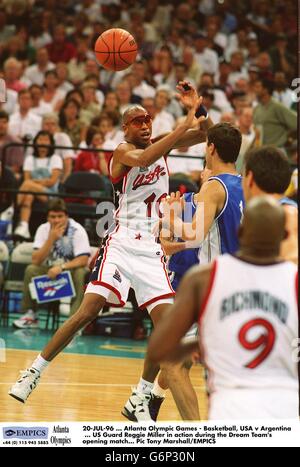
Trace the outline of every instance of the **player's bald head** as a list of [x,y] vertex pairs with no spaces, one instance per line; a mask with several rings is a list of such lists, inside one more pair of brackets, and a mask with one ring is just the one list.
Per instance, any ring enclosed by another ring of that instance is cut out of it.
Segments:
[[123,113],[122,120],[123,125],[127,123],[136,116],[143,114],[142,115],[148,114],[145,108],[140,105],[134,105],[130,107]]
[[254,197],[247,205],[245,210],[243,219],[239,234],[239,238],[242,251],[246,251],[261,256],[276,256],[279,254],[280,244],[285,237],[285,223],[286,221],[284,209],[275,199],[267,195]]

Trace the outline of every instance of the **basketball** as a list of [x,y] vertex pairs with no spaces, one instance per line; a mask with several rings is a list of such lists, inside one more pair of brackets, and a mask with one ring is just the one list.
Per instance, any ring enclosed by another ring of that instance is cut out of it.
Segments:
[[135,61],[138,49],[134,37],[126,30],[118,28],[112,28],[102,33],[96,41],[94,49],[96,58],[99,64],[103,66],[106,69],[112,71],[120,71],[127,68]]

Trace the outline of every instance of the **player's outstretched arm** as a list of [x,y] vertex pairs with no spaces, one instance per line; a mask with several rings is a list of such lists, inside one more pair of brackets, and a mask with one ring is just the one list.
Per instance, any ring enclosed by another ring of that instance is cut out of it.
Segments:
[[114,162],[119,163],[125,166],[134,167],[146,167],[152,164],[169,152],[177,141],[188,129],[192,127],[196,110],[198,105],[196,100],[194,104],[190,109],[184,121],[172,132],[153,144],[149,145],[146,149],[132,149],[135,147],[129,143],[122,144],[114,151]]

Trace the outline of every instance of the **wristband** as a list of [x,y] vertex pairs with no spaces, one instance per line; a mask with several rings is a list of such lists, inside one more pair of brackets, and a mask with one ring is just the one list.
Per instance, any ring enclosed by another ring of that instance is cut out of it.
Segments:
[[196,111],[195,116],[197,119],[201,117],[202,116],[204,116],[206,120],[208,117],[208,112],[205,106],[201,104],[200,105]]

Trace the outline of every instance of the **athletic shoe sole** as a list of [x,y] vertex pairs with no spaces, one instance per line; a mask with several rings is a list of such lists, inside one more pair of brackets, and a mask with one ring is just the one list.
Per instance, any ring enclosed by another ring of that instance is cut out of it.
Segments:
[[25,400],[24,400],[10,392],[8,394],[13,398],[22,403],[25,403]]
[[121,412],[122,415],[129,420],[134,422],[138,422],[138,421],[135,415],[130,412],[126,409],[126,408],[125,406]]

